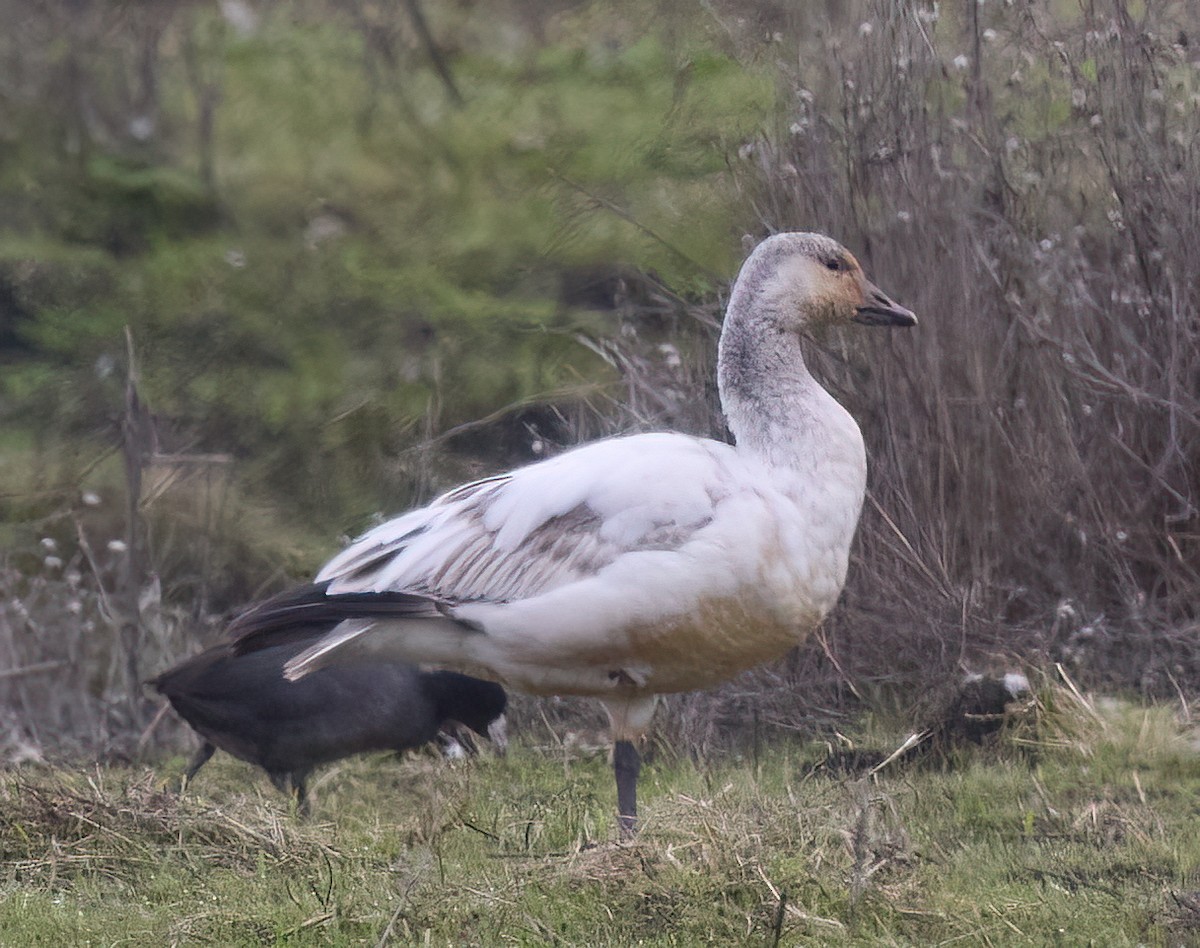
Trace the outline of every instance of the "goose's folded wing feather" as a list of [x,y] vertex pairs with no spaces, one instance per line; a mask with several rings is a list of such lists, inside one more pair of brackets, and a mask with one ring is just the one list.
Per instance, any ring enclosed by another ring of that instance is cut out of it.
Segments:
[[327,564],[317,578],[331,596],[404,592],[451,603],[516,601],[596,574],[623,556],[640,551],[677,549],[713,519],[717,503],[731,490],[729,465],[736,460],[728,446],[675,434],[646,434],[598,442],[508,474],[478,481],[453,490],[427,506],[383,524],[361,537]]

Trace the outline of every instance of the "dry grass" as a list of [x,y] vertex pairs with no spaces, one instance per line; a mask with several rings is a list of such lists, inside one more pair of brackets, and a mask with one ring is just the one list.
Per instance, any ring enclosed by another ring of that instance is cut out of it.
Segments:
[[283,815],[278,808],[242,806],[244,821],[237,815],[196,805],[165,787],[152,771],[135,772],[116,778],[100,766],[83,775],[36,768],[24,769],[5,783],[2,794],[9,841],[25,840],[24,849],[19,844],[5,854],[12,872],[26,882],[54,888],[59,881],[91,873],[117,879],[123,866],[153,866],[162,859],[164,848],[182,848],[199,864],[251,873],[265,856],[285,866],[290,862],[318,857],[322,847],[308,829]]
[[1190,250],[1200,236],[1200,120],[1194,102],[1200,83],[1192,48],[1177,41],[1200,27],[1193,7],[1159,3],[1135,20],[1122,3],[1044,8],[970,7],[968,11],[879,3],[860,6],[861,20],[830,23],[832,66],[802,58],[788,79],[798,91],[789,127],[761,146],[746,187],[769,228],[816,222],[864,252],[880,281],[924,317],[921,328],[900,338],[865,340],[817,360],[867,432],[873,481],[846,603],[830,627],[831,656],[855,685],[901,683],[1015,651],[1037,660],[1061,657],[1088,679],[1167,695],[1197,672],[1194,602],[1200,564],[1198,488],[1200,341],[1200,265]]
[[[912,333],[816,341],[810,356],[818,371],[859,420],[867,437],[872,482],[846,593],[821,637],[779,667],[755,673],[717,693],[678,700],[674,711],[693,722],[688,735],[702,742],[726,720],[745,724],[751,700],[760,717],[791,729],[851,702],[918,709],[921,696],[969,671],[1064,662],[1082,681],[1163,696],[1193,691],[1200,669],[1195,605],[1200,573],[1200,264],[1192,249],[1200,239],[1200,59],[1187,39],[1200,33],[1196,9],[1184,3],[1154,4],[1135,17],[1123,2],[1033,7],[859,3],[824,11],[732,2],[721,5],[730,37],[747,57],[772,56],[780,65],[785,104],[778,129],[743,150],[747,162],[735,169],[765,231],[812,227],[836,234],[861,253],[877,280],[923,318]],[[709,394],[710,420],[691,430],[720,431],[708,379],[712,353],[709,309],[691,310],[701,339],[683,389]],[[630,389],[672,390],[664,381],[630,383]],[[825,54],[810,55],[818,37]]]

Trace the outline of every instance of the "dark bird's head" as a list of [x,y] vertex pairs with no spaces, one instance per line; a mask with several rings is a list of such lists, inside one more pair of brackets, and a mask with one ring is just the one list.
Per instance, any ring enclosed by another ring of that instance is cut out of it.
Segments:
[[492,741],[501,753],[507,748],[507,728],[505,714],[507,703],[506,691],[499,684],[455,672],[439,671],[424,673],[423,678],[424,688],[434,702],[443,726],[448,722],[455,722]]

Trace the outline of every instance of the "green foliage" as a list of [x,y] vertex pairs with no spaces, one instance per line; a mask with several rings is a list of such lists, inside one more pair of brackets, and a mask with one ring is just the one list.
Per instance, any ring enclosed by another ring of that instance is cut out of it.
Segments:
[[[45,201],[36,226],[26,221],[0,238],[0,278],[20,295],[0,396],[8,420],[39,418],[52,434],[101,436],[120,405],[125,325],[131,326],[139,357],[142,396],[180,442],[248,460],[248,479],[330,531],[383,505],[408,503],[417,487],[398,488],[392,461],[414,434],[436,431],[608,371],[572,334],[614,330],[602,317],[561,303],[562,286],[573,267],[628,265],[657,271],[677,287],[704,291],[733,265],[734,194],[724,171],[729,153],[762,125],[772,106],[771,82],[709,47],[674,54],[652,33],[625,47],[594,47],[581,32],[516,59],[487,42],[463,50],[451,64],[466,103],[457,109],[425,63],[378,60],[351,23],[331,15],[266,10],[254,33],[240,36],[213,10],[198,10],[171,22],[160,68],[160,130],[151,144],[128,149],[92,142],[83,160],[33,149],[11,155],[8,176],[35,180]],[[194,151],[203,89],[216,90],[208,186]],[[648,235],[669,235],[671,248]]]
[[74,186],[58,209],[63,216],[56,224],[58,232],[65,241],[102,247],[118,257],[143,251],[154,237],[169,240],[185,239],[217,224],[219,210],[216,202],[194,175],[181,169],[125,159],[111,155],[96,155],[76,179],[65,184]]

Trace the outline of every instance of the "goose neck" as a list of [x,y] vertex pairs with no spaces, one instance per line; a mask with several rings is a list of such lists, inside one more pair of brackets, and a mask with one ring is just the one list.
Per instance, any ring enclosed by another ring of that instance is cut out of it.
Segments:
[[762,457],[772,465],[806,469],[829,450],[844,444],[853,454],[856,444],[861,452],[861,436],[852,418],[812,376],[804,361],[801,341],[795,332],[783,331],[762,322],[753,327],[736,323],[727,327],[721,338],[718,367],[718,387],[726,417],[739,449]]

